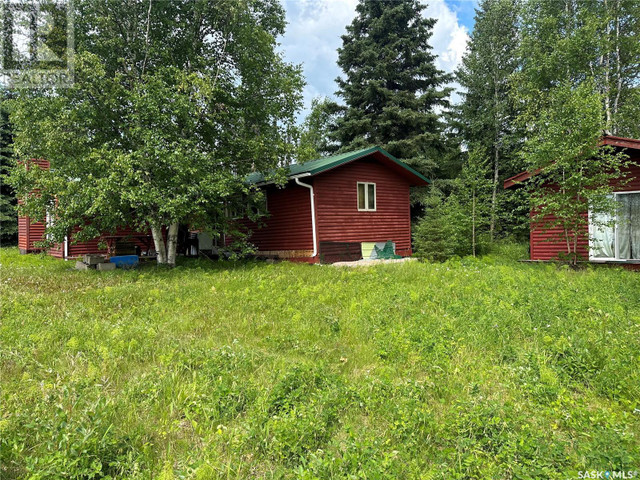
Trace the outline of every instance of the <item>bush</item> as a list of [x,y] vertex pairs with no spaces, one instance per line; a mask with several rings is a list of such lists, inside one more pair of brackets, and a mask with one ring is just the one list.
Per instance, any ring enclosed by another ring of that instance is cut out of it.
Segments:
[[[428,209],[425,215],[413,228],[413,238],[416,255],[432,261],[443,261],[455,256],[461,257],[473,254],[473,224],[471,215],[458,194],[453,193],[443,201],[434,201],[435,205]],[[488,250],[489,242],[485,234],[477,235],[476,242],[476,254],[484,253]]]

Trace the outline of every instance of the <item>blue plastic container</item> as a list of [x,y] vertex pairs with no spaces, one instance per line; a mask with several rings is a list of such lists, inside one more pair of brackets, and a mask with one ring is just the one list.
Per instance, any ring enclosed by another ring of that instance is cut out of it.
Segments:
[[137,255],[124,255],[122,256],[115,256],[110,258],[109,262],[116,264],[116,268],[133,268],[137,266],[139,262],[139,259]]

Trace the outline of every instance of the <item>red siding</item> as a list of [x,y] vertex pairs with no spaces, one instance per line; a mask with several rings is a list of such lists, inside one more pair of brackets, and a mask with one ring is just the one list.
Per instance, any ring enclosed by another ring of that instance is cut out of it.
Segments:
[[270,186],[266,188],[268,216],[264,221],[265,225],[260,228],[254,225],[251,226],[252,230],[250,241],[256,246],[259,251],[296,251],[313,249],[312,224],[309,189],[297,185],[293,182],[289,182],[285,188]]
[[[42,240],[44,234],[45,226],[44,222],[31,223],[31,218],[24,216],[18,216],[18,245],[20,250],[24,253],[36,252],[42,249],[35,247],[34,243]],[[40,168],[48,170],[50,166],[50,162],[42,159],[32,159],[24,164],[28,170],[32,165],[36,165]]]
[[19,249],[25,253],[39,251],[40,249],[34,246],[34,243],[42,240],[44,234],[45,226],[44,222],[30,223],[30,217],[18,217],[18,243]]
[[[530,254],[532,260],[548,260],[557,259],[560,254],[567,254],[567,249],[566,242],[563,231],[560,227],[556,227],[548,229],[538,227],[532,223],[530,231]],[[588,259],[588,228],[586,228],[578,242],[578,247],[577,252],[581,258]],[[544,218],[549,222],[556,217],[549,215]]]
[[[411,255],[410,186],[408,180],[369,157],[315,176],[314,182],[318,237],[319,242],[380,242],[390,240],[396,243],[396,253],[403,255]],[[376,184],[376,212],[357,211],[357,182],[371,182]]]
[[[100,244],[103,238],[99,237],[85,242],[72,243],[73,237],[69,237],[68,254],[69,258],[81,256],[87,254],[107,254],[107,248],[100,248],[99,244]],[[138,246],[143,250],[154,248],[153,243],[147,244],[142,240],[137,238],[126,238],[131,235],[139,236],[142,235],[151,235],[150,231],[146,232],[137,232],[133,229],[129,227],[124,227],[117,230],[115,234],[104,234],[104,236],[117,236],[119,240],[130,242]],[[62,256],[62,251],[60,254],[55,256]],[[150,238],[148,242],[153,242]]]
[[[563,238],[562,229],[556,228],[545,230],[532,224],[530,231],[530,258],[533,260],[550,260],[557,259],[559,254],[567,252],[566,244]],[[622,178],[627,179],[631,179],[627,184],[621,187],[615,187],[620,181],[619,179],[610,183],[614,186],[615,191],[640,191],[640,166],[636,165],[631,165],[626,171]],[[583,237],[579,242],[578,252],[583,258],[588,259],[588,227],[585,226]],[[636,150],[627,150],[627,153],[633,162],[640,164],[640,152]],[[586,217],[587,212],[583,213]]]

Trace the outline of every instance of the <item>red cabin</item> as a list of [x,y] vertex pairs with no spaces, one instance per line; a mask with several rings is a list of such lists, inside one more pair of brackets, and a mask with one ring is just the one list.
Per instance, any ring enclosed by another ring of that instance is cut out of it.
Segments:
[[[632,164],[624,172],[622,177],[612,182],[615,200],[620,203],[620,211],[614,225],[605,228],[600,223],[587,225],[578,247],[578,254],[583,258],[593,262],[634,264],[640,261],[640,140],[605,135],[602,140],[602,145],[610,145],[624,150]],[[556,260],[561,254],[566,253],[566,244],[562,238],[561,228],[544,228],[544,225],[536,225],[532,224],[530,228],[530,259],[543,261]],[[504,188],[512,188],[525,181],[533,175],[529,172],[523,172],[504,181]],[[591,220],[592,216],[591,212],[583,212]],[[620,186],[622,179],[630,181],[624,185]]]
[[[258,256],[270,257],[315,263],[375,257],[377,248],[381,249],[390,242],[396,254],[403,256],[411,256],[410,186],[425,186],[429,180],[379,147],[373,147],[290,166],[285,186],[277,186],[258,173],[250,175],[249,181],[265,190],[267,214],[261,227],[242,221],[251,231],[250,240],[256,247]],[[99,247],[100,241],[108,243],[120,238],[133,240],[142,250],[153,248],[151,238],[129,230],[121,230],[115,235],[103,236],[92,241],[74,243],[70,239],[50,251],[52,255],[63,258],[71,258],[90,253],[108,253]],[[22,216],[19,220],[19,248],[22,253],[38,251],[34,244],[43,238],[45,222],[30,224],[29,219]],[[200,249],[215,249],[207,235],[200,234]],[[48,168],[48,162],[43,161],[41,168]]]
[[265,181],[261,174],[253,174],[248,178],[251,182],[265,189],[268,215],[263,227],[253,231],[250,240],[256,247],[259,255],[311,262],[330,262],[342,260],[354,260],[375,255],[375,246],[380,248],[391,241],[397,255],[411,256],[410,186],[425,186],[429,180],[379,147],[373,147],[290,166],[287,185],[280,187]]
[[[121,228],[112,234],[105,234],[89,241],[73,242],[73,233],[62,243],[50,248],[47,253],[55,257],[64,259],[81,257],[86,254],[113,254],[116,250],[116,245],[120,243],[120,251],[126,243],[126,248],[134,248],[140,251],[148,251],[153,249],[153,241],[149,232],[138,232],[130,228]],[[22,216],[18,217],[18,246],[21,254],[41,252],[42,248],[38,247],[37,243],[43,241],[47,221],[54,221],[50,219],[46,219],[33,223],[29,217]],[[50,169],[50,162],[42,159],[32,159],[26,164],[26,168],[36,165],[42,169]]]

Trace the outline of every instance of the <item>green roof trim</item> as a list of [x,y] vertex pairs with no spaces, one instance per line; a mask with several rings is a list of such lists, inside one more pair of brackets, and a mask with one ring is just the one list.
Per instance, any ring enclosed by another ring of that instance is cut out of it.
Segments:
[[[315,175],[350,162],[364,157],[377,152],[381,153],[390,160],[420,179],[426,182],[431,183],[428,179],[408,165],[393,156],[380,147],[375,146],[370,148],[362,149],[313,160],[300,164],[294,164],[289,166],[288,178],[305,175]],[[247,182],[254,184],[265,182],[265,176],[257,171],[247,176]]]

